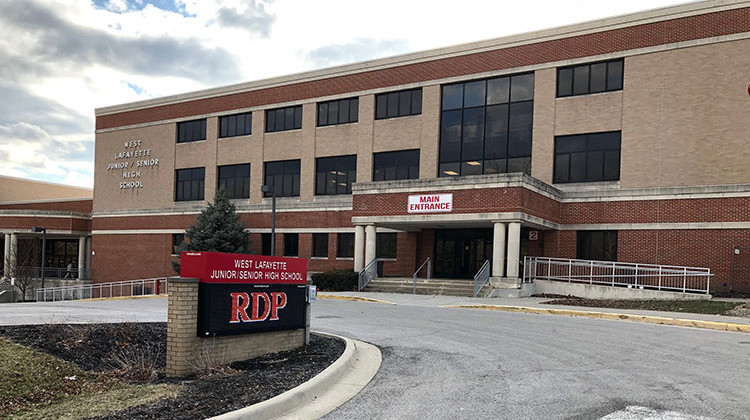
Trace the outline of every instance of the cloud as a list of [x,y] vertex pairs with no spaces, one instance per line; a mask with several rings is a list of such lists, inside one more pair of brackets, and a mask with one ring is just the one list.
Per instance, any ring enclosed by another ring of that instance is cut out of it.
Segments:
[[0,145],[0,173],[36,179],[44,179],[54,182],[61,182],[67,179],[76,181],[75,185],[91,187],[93,183],[93,172],[90,164],[93,159],[93,141],[64,141],[53,138],[48,132],[36,125],[22,122],[6,125],[0,125],[0,137],[3,141]]
[[16,85],[0,84],[0,95],[3,99],[0,103],[0,124],[9,124],[23,121],[43,128],[47,131],[60,135],[88,132],[93,132],[93,122],[90,117],[84,116],[48,98],[44,98],[22,89]]
[[353,42],[345,44],[332,44],[313,50],[309,52],[309,57],[316,66],[328,66],[356,62],[405,52],[409,50],[409,43],[405,40],[400,39],[390,40],[379,40],[371,38],[358,38]]
[[217,13],[217,21],[222,26],[243,29],[253,33],[258,33],[265,38],[269,37],[272,26],[276,18],[276,16],[267,12],[263,3],[260,3],[255,0],[250,0],[245,6],[243,11],[232,7],[220,7]]
[[0,2],[0,26],[12,27],[25,32],[26,50],[22,56],[16,56],[18,62],[14,66],[15,71],[21,71],[31,63],[36,68],[49,70],[45,63],[53,63],[56,68],[62,65],[83,68],[98,65],[136,74],[147,74],[153,76],[176,76],[224,84],[237,81],[241,78],[239,63],[235,56],[222,48],[205,46],[199,39],[192,37],[183,39],[169,36],[117,36],[106,31],[77,25],[62,19],[50,8],[29,0],[22,7],[6,2]]

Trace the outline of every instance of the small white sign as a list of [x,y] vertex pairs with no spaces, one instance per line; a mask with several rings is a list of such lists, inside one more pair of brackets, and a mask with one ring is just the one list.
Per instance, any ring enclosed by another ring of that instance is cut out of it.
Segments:
[[313,285],[310,285],[308,291],[308,302],[312,303],[316,301],[317,299],[317,286]]
[[453,196],[452,192],[447,194],[434,194],[412,195],[408,196],[408,213],[428,213],[451,212],[453,207]]
[[15,282],[15,278],[11,277],[10,280],[10,285],[13,286],[14,286]]
[[536,230],[530,230],[529,233],[529,240],[535,241],[538,240],[538,231]]

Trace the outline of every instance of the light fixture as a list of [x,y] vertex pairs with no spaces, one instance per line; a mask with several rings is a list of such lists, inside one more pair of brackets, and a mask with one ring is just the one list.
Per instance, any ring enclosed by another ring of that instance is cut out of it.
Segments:
[[456,172],[451,170],[445,170],[444,173],[451,176],[455,176],[460,175]]
[[477,161],[471,161],[467,162],[467,164],[473,166],[477,166],[481,165],[481,163]]

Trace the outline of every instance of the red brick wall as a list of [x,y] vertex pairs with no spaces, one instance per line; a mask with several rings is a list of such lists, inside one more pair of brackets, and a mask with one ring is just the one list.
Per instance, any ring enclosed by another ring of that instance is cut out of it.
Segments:
[[424,62],[281,86],[228,95],[101,116],[96,118],[96,130],[229,110],[373,89],[512,68],[649,47],[671,43],[745,32],[750,28],[750,8],[737,9],[633,26],[566,38],[428,61]]
[[561,219],[562,224],[593,224],[616,223],[660,223],[715,222],[741,222],[750,220],[750,197],[735,197],[731,198],[687,199],[599,202],[567,203],[562,204]]
[[37,226],[45,227],[49,231],[54,230],[87,232],[91,230],[91,221],[86,219],[60,217],[52,218],[41,216],[35,217],[0,217],[0,228],[25,230]]
[[176,275],[171,266],[172,235],[154,234],[128,234],[126,235],[94,235],[92,241],[92,251],[96,253],[91,257],[92,267],[92,280],[97,283],[123,280],[147,278]]

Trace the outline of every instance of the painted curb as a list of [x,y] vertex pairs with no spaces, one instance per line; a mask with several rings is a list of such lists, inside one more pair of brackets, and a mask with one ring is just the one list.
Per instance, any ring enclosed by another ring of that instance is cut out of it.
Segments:
[[354,296],[330,295],[322,294],[318,294],[317,297],[324,299],[344,300],[353,301],[359,301],[377,303],[382,303],[394,305],[398,305],[394,302],[377,299]]
[[741,324],[722,322],[661,317],[653,316],[599,312],[561,309],[549,309],[517,306],[497,305],[445,305],[440,307],[453,308],[478,309],[537,314],[546,314],[570,316],[638,322],[666,325],[672,325],[697,328],[725,331],[750,333],[750,324]]
[[340,339],[346,343],[346,347],[339,359],[310,380],[296,387],[268,400],[237,410],[214,417],[211,420],[227,420],[250,419],[260,420],[280,418],[287,419],[317,419],[327,414],[353,397],[367,385],[380,368],[382,357],[380,350],[371,344],[328,333],[314,332],[315,334]]

